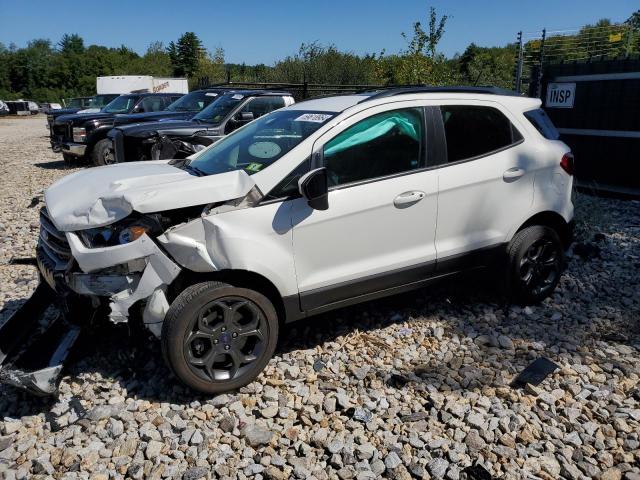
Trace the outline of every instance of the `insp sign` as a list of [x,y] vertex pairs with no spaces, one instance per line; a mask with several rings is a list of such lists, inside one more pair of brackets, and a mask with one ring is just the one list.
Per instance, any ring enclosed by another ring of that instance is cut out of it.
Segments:
[[573,108],[575,95],[575,91],[576,83],[549,83],[548,86],[545,106],[555,108]]

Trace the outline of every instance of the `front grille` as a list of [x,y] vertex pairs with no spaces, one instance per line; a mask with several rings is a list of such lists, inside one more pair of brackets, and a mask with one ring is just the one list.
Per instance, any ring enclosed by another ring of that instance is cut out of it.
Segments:
[[72,257],[70,248],[64,233],[59,231],[52,222],[45,206],[40,210],[40,233],[38,245],[38,249],[46,258],[49,264],[53,265],[55,270],[62,270],[66,269],[71,261]]
[[54,124],[52,129],[53,131],[53,135],[57,140],[62,141],[72,141],[72,130],[70,124]]

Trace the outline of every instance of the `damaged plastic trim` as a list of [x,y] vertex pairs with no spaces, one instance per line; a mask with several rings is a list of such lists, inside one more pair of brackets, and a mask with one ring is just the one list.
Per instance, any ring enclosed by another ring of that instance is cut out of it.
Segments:
[[[128,322],[129,308],[136,302],[153,296],[156,291],[164,298],[164,289],[177,277],[181,270],[158,246],[151,238],[144,234],[137,240],[127,244],[102,248],[86,248],[75,233],[67,233],[67,238],[74,258],[80,267],[86,274],[75,276],[69,286],[79,293],[100,296],[110,296],[110,320],[115,323]],[[145,259],[146,266],[141,274],[114,276],[106,276],[99,274],[100,270],[140,259]],[[162,323],[164,316],[159,316],[167,310],[155,308],[147,312],[148,323]]]
[[42,281],[30,298],[4,323],[0,326],[0,383],[8,384],[42,396],[55,393],[62,371],[64,362],[80,333],[80,327],[69,323],[62,312],[42,329],[41,322],[46,311],[54,302],[56,294],[46,283]]

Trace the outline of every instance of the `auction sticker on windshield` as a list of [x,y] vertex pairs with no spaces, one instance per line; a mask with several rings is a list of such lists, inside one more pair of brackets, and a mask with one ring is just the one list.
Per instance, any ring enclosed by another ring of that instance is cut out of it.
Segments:
[[332,117],[332,115],[328,114],[305,113],[294,120],[294,121],[305,122],[323,123],[328,119]]

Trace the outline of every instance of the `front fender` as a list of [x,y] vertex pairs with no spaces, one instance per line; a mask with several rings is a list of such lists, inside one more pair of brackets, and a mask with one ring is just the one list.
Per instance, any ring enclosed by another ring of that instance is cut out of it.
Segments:
[[113,127],[111,124],[107,126],[102,126],[95,129],[88,134],[86,139],[87,147],[86,154],[90,153],[98,142],[106,138],[108,133]]

